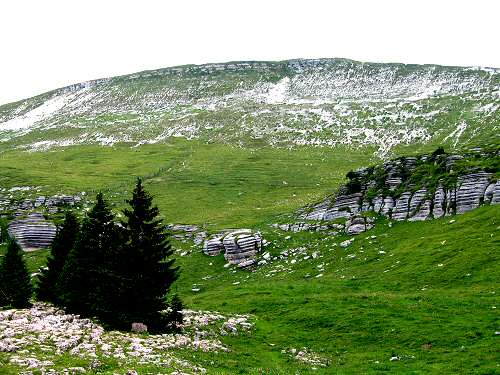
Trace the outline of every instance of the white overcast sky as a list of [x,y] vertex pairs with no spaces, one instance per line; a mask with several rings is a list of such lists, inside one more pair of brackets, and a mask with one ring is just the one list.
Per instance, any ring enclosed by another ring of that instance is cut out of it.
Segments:
[[263,0],[230,1],[216,0],[115,1],[111,0],[0,0],[0,105],[74,83],[93,79],[182,64],[232,61],[237,60],[280,60],[294,58],[344,57],[364,61],[418,63],[431,63],[450,65],[500,67],[500,0],[451,1],[445,0],[346,0],[342,1],[326,0]]

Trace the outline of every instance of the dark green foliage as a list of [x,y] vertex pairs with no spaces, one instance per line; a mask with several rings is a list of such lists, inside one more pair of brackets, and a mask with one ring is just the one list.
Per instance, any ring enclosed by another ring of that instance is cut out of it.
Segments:
[[31,306],[29,301],[32,295],[32,286],[29,274],[23,258],[23,254],[22,250],[15,240],[9,239],[6,255],[2,258],[2,262],[0,264],[0,306],[6,306],[14,308],[25,308]]
[[121,244],[121,237],[120,232],[114,221],[114,216],[108,204],[104,199],[102,193],[99,193],[94,206],[83,221],[82,226],[74,247],[69,254],[56,288],[60,291],[60,302],[68,311],[78,313],[82,315],[102,317],[106,312],[107,302],[105,297],[113,292],[114,285],[110,285],[106,267]]
[[132,208],[124,211],[127,221],[119,225],[115,221],[115,217],[101,192],[98,194],[95,205],[84,219],[78,234],[78,220],[69,212],[65,222],[58,232],[53,244],[47,271],[42,274],[37,292],[40,299],[47,300],[66,308],[68,312],[77,313],[84,316],[97,318],[107,327],[128,330],[135,321],[147,324],[150,331],[163,331],[175,328],[182,318],[179,312],[182,308],[182,303],[178,297],[173,298],[170,313],[161,312],[167,309],[166,296],[170,286],[177,277],[177,268],[173,267],[174,260],[167,259],[172,253],[172,249],[164,231],[162,220],[158,219],[159,211],[157,207],[152,205],[152,196],[144,190],[141,180],[138,180],[132,199],[127,201]]
[[173,252],[168,238],[165,232],[162,220],[158,218],[159,212],[158,208],[152,205],[152,196],[144,190],[141,179],[138,179],[131,199],[127,201],[131,208],[123,211],[127,220],[123,223],[128,241],[126,245],[126,252],[124,268],[122,270],[127,277],[123,279],[126,283],[123,287],[124,297],[123,301],[124,305],[122,309],[126,323],[139,322],[145,323],[153,331],[162,331],[168,328],[168,318],[158,312],[167,308],[166,297],[168,290],[177,277],[177,268],[173,267],[174,259],[167,259]]
[[79,230],[79,223],[77,218],[71,211],[67,211],[64,222],[58,229],[51,246],[51,252],[47,262],[47,267],[41,271],[38,284],[35,291],[36,296],[38,300],[50,302],[54,303],[58,303],[58,296],[60,293],[56,288],[57,282],[62,271],[68,255],[75,243]]
[[172,297],[168,304],[169,308],[169,314],[168,319],[170,330],[174,331],[179,329],[177,328],[183,323],[183,319],[182,310],[185,308],[179,296],[175,293]]
[[432,159],[430,160],[435,160],[439,155],[443,155],[446,154],[446,153],[443,147],[441,146],[434,151],[432,153],[430,158]]
[[9,238],[8,229],[7,223],[5,219],[0,218],[0,244],[6,243]]
[[356,172],[352,171],[349,171],[346,176],[349,180],[346,186],[349,194],[357,193],[361,191],[363,185],[360,177]]

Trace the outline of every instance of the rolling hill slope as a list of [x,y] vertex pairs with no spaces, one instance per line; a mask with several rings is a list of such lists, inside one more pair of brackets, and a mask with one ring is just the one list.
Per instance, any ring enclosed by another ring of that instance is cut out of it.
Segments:
[[284,147],[303,145],[334,147],[338,145],[371,146],[376,155],[385,156],[404,145],[443,144],[455,147],[479,142],[497,135],[499,127],[500,72],[496,69],[463,68],[442,66],[362,63],[344,59],[320,59],[316,60],[291,60],[279,62],[240,62],[176,67],[81,83],[18,102],[0,106],[0,149],[45,150],[55,147],[88,144],[111,145],[124,142],[133,146],[154,143],[164,143],[175,137],[240,146],[255,146],[270,145]]
[[[190,308],[220,312],[225,315],[248,314],[253,325],[250,331],[233,335],[219,335],[218,328],[202,337],[219,339],[230,351],[208,352],[191,348],[171,348],[168,353],[190,364],[205,368],[207,374],[291,374],[357,374],[361,373],[496,374],[499,363],[497,344],[499,327],[498,310],[499,247],[500,205],[483,207],[455,217],[421,222],[400,222],[391,224],[382,218],[373,229],[358,236],[350,246],[342,249],[339,244],[347,235],[332,236],[325,232],[290,233],[289,237],[277,229],[267,228],[263,233],[270,243],[265,249],[271,256],[267,263],[253,272],[224,267],[224,256],[207,257],[189,243],[176,243],[179,264],[183,270],[175,288]],[[134,368],[139,373],[163,373],[177,369],[199,374],[190,368],[141,362],[142,357],[134,355],[133,348],[124,346],[126,357],[115,357],[97,348],[95,358],[84,349],[81,356],[57,353],[52,344],[40,345],[34,342],[27,345],[28,353],[0,352],[0,364],[5,374],[16,374],[24,367],[9,363],[11,356],[36,358],[40,361],[51,361],[53,365],[44,366],[58,371],[77,366],[91,369],[97,358],[98,366],[91,370],[108,375]],[[31,271],[35,271],[43,262],[47,251],[27,254]],[[15,337],[22,340],[28,333],[19,332]],[[129,334],[137,340],[146,337]]]

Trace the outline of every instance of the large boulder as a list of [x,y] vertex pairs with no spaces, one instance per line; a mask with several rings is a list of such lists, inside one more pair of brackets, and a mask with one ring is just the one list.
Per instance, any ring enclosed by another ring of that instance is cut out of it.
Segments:
[[225,259],[231,264],[237,265],[241,264],[247,266],[253,264],[252,260],[255,261],[256,255],[261,249],[262,245],[262,239],[259,232],[254,233],[250,230],[247,229],[230,232],[223,238],[223,243],[225,251]]
[[11,222],[8,229],[10,236],[16,240],[24,251],[33,251],[49,247],[54,239],[56,232],[56,226],[50,221],[46,220],[42,214],[34,212],[30,214],[25,218],[15,220]]
[[350,235],[356,235],[365,231],[372,228],[373,226],[370,219],[360,216],[353,216],[346,221],[345,228],[346,233]]
[[257,253],[262,249],[262,238],[259,232],[254,232],[249,229],[241,229],[239,230],[231,230],[217,234],[211,238],[204,241],[203,248],[204,253],[211,256],[215,256],[224,251],[224,255],[228,263],[242,267],[246,267],[255,263]]
[[209,239],[204,241],[203,248],[203,252],[207,255],[212,256],[216,256],[220,254],[224,249],[224,246],[222,242],[222,237],[214,237],[216,238]]

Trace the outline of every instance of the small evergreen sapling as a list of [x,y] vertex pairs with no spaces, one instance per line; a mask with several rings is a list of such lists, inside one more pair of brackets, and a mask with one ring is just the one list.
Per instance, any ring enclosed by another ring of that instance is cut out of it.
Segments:
[[179,296],[175,293],[172,297],[169,303],[169,311],[170,311],[168,319],[169,321],[169,326],[173,332],[174,331],[179,330],[180,324],[181,326],[183,322],[183,318],[182,311],[185,308]]
[[30,307],[30,299],[32,295],[32,286],[29,273],[23,258],[23,251],[14,239],[9,239],[8,242],[6,255],[2,259],[0,266],[0,303],[2,306],[6,306],[14,308],[25,308]]

